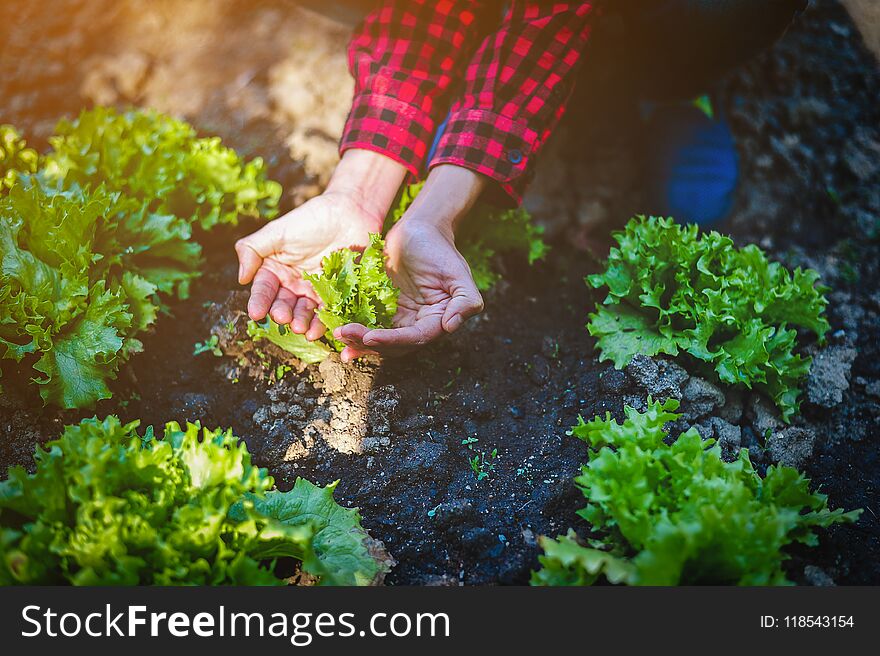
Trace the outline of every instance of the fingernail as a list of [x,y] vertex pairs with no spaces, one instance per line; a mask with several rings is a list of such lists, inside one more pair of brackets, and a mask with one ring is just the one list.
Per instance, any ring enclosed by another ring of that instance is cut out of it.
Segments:
[[455,315],[447,321],[447,331],[452,332],[458,329],[462,323],[461,315]]
[[238,280],[240,284],[243,278],[243,265],[240,264],[238,271]]
[[341,338],[341,328],[338,328],[334,329],[333,334],[334,338],[339,339]]

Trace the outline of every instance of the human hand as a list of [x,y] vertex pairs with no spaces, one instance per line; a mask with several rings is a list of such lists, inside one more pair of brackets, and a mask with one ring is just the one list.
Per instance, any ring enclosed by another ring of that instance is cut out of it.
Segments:
[[247,314],[254,320],[261,320],[268,314],[277,324],[290,324],[293,331],[315,341],[326,331],[314,312],[320,302],[310,283],[303,279],[303,274],[319,272],[322,258],[340,248],[365,248],[369,243],[369,234],[381,231],[384,218],[405,174],[405,168],[388,158],[368,151],[352,150],[346,152],[324,194],[316,197],[237,242],[235,248],[239,262],[239,284],[252,284]]
[[484,184],[481,176],[459,167],[449,166],[428,181],[412,206],[398,224],[389,231],[385,241],[389,275],[400,291],[397,312],[391,329],[372,329],[360,324],[348,324],[335,329],[334,337],[346,345],[340,356],[345,362],[369,353],[400,354],[458,329],[464,321],[482,311],[483,300],[473,280],[468,264],[455,247],[453,230],[456,224],[469,210]]

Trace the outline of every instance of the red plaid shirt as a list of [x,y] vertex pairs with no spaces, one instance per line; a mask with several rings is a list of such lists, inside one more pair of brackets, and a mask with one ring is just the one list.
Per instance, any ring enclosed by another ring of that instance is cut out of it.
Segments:
[[535,157],[562,115],[574,81],[574,71],[589,36],[593,2],[576,3],[511,0],[502,14],[502,2],[489,0],[384,0],[382,6],[367,16],[355,32],[349,47],[349,64],[356,81],[355,96],[340,145],[340,153],[350,148],[362,148],[382,153],[405,165],[414,177],[420,177],[437,127],[448,114],[448,123],[428,167],[446,162],[465,167],[494,179],[518,203],[533,171]]

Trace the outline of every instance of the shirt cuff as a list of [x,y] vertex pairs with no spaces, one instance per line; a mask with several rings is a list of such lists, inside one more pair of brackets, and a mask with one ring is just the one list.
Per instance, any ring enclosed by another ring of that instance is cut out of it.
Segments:
[[507,197],[507,202],[520,203],[526,187],[533,176],[533,166],[529,166],[539,146],[538,134],[523,123],[487,110],[471,109],[450,113],[446,128],[438,144],[436,152],[430,163],[430,168],[439,164],[452,164],[464,167],[484,175],[498,182],[501,189]]
[[406,166],[412,176],[418,178],[424,164],[435,126],[432,118],[419,108],[391,96],[365,92],[355,97],[340,143],[340,155],[349,149],[356,148],[379,152]]

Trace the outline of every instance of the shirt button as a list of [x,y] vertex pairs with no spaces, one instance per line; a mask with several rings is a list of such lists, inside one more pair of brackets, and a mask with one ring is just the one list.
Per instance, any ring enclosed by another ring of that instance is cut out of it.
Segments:
[[522,152],[518,149],[512,149],[508,152],[507,157],[510,162],[514,164],[518,164],[522,161],[523,157]]

